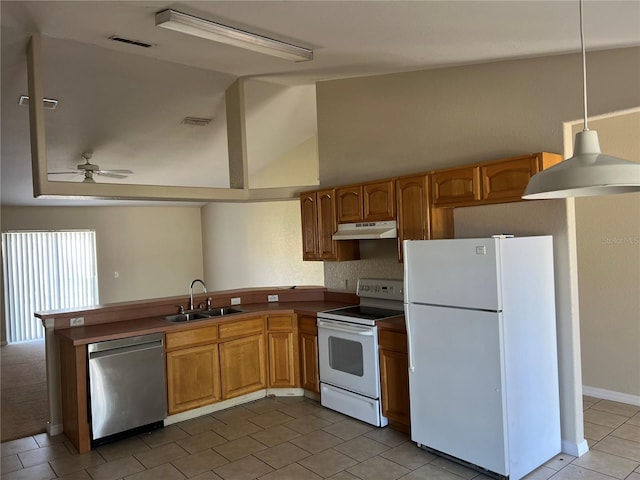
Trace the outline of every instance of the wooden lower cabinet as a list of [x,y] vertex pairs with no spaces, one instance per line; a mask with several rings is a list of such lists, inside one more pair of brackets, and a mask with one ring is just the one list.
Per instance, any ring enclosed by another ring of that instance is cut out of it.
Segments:
[[410,425],[409,388],[407,347],[406,344],[406,334],[398,332],[380,329],[379,334],[379,350],[381,385],[382,414],[387,417],[392,425],[394,424],[408,431]]
[[299,347],[300,381],[302,388],[318,394],[320,393],[319,380],[318,353],[318,338],[316,320],[316,316],[309,316],[301,315],[299,318]]
[[219,357],[217,344],[218,326],[208,326],[203,328],[195,328],[178,332],[167,333],[165,337],[167,386],[168,413],[173,414],[210,404],[221,400]]
[[167,353],[167,373],[168,407],[169,413],[173,414],[213,403],[221,400],[220,371],[218,348],[217,344],[187,348],[173,351]]
[[265,336],[264,333],[236,339],[219,344],[222,394],[222,399],[228,399],[266,388]]
[[268,373],[268,387],[275,388],[292,388],[299,385],[299,376],[297,373],[298,330],[295,315],[268,315],[267,320]]

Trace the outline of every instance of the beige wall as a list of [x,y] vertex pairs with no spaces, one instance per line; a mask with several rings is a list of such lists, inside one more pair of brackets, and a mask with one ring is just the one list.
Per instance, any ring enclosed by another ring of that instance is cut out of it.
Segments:
[[[92,229],[96,231],[99,296],[101,304],[140,299],[154,298],[187,294],[189,285],[192,279],[203,276],[201,221],[199,207],[2,207],[2,232],[9,230],[39,230]],[[114,272],[118,272],[119,278],[114,278]]]
[[319,184],[318,173],[318,157],[317,134],[315,134],[297,145],[277,159],[250,175],[249,181],[251,189],[306,185],[310,186]]
[[[317,84],[320,169],[320,185],[327,186],[356,182],[539,151],[563,152],[563,123],[582,116],[580,55],[563,55],[541,58],[324,82]],[[456,215],[456,227],[460,234],[477,234],[512,230],[516,233],[553,233],[555,240],[558,321],[563,447],[566,453],[581,454],[586,450],[582,425],[580,352],[575,240],[574,201],[536,202],[525,207],[529,211],[520,219],[521,207],[507,205],[477,213],[478,221],[461,213]],[[640,106],[640,47],[588,53],[590,110],[593,115]],[[344,288],[342,265],[326,262],[325,267],[325,285],[330,288]]]
[[[563,122],[582,118],[581,64],[579,55],[563,55],[524,60],[321,82],[317,84],[320,169],[321,186],[331,186],[467,163],[541,151],[563,152]],[[588,53],[589,106],[592,116],[640,105],[640,47]]]
[[[587,393],[629,403],[640,404],[640,193],[576,199],[576,212],[580,316],[582,347],[583,383]],[[640,162],[640,111],[636,111],[597,120],[590,120],[589,128],[598,131],[602,150],[607,154]],[[574,126],[574,131],[583,129],[581,123]]]
[[264,286],[323,285],[323,262],[302,262],[300,205],[298,200],[288,201],[253,203],[212,203],[205,206],[202,212],[202,231],[203,235],[205,282],[210,290],[220,290]]

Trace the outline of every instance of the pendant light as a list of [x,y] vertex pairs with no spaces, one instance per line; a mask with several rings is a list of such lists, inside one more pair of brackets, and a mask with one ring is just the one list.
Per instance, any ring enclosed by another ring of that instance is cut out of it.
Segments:
[[573,156],[548,169],[533,176],[530,180],[522,198],[527,199],[545,199],[603,195],[636,192],[640,192],[640,163],[625,160],[602,154],[600,148],[597,132],[588,129],[587,110],[586,59],[583,26],[583,2],[580,0],[580,26],[582,58],[584,116],[584,126],[583,131],[576,134]]

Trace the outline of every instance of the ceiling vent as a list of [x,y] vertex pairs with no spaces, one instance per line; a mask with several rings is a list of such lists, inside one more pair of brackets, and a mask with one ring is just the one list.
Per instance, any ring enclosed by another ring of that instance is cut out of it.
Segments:
[[[56,109],[59,100],[44,98],[43,100],[44,108],[52,110]],[[23,95],[21,95],[19,101],[19,105],[24,105],[28,106],[29,104],[29,96]]]
[[186,117],[182,120],[181,124],[189,125],[194,126],[205,126],[209,124],[212,120],[213,119],[207,118],[190,117]]
[[129,39],[113,35],[108,38],[113,41],[114,41],[142,47],[147,48],[151,47],[153,45],[147,43],[136,40]]

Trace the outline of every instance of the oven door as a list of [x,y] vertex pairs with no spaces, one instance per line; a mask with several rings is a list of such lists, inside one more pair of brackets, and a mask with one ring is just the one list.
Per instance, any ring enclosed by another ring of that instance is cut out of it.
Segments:
[[318,318],[318,339],[319,373],[321,382],[328,384],[375,399],[379,398],[380,383],[379,374],[377,327],[359,325],[340,321]]

